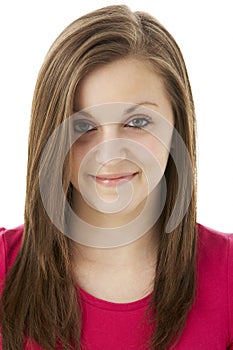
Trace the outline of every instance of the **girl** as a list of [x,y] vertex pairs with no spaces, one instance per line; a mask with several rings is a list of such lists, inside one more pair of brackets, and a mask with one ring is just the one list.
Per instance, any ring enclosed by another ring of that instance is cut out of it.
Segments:
[[174,39],[160,23],[148,14],[141,12],[131,12],[127,6],[110,6],[81,17],[66,28],[50,48],[39,74],[33,99],[29,141],[27,183],[24,224],[11,230],[1,229],[0,252],[1,302],[0,306],[1,346],[2,350],[43,349],[51,350],[60,349],[108,350],[117,349],[216,349],[233,349],[233,236],[217,232],[196,223],[196,170],[194,106],[188,76],[181,53]]

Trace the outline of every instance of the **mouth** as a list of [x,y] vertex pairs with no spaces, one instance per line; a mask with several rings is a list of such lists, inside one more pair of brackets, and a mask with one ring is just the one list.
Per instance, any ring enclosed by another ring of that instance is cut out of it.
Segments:
[[127,181],[130,181],[139,173],[137,172],[133,173],[128,173],[110,174],[105,174],[96,176],[92,176],[95,181],[99,184],[106,186],[115,186],[119,184]]

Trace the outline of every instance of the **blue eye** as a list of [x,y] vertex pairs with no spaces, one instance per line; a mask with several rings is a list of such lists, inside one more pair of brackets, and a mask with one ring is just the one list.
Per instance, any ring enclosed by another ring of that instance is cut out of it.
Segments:
[[130,122],[124,126],[129,127],[131,127],[140,129],[143,128],[148,125],[152,123],[151,122],[150,118],[146,117],[138,117],[133,119]]
[[95,130],[97,129],[86,120],[77,120],[73,122],[73,128],[75,132],[82,134],[89,132],[93,130]]

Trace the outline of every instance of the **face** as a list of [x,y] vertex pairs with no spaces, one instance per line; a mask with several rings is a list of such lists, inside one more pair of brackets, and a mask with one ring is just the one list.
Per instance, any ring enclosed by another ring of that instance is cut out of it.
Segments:
[[75,191],[75,198],[79,200],[79,205],[85,204],[100,212],[114,213],[121,212],[130,213],[138,208],[160,181],[164,173],[168,159],[172,136],[174,122],[171,104],[166,94],[161,77],[153,71],[149,64],[135,59],[128,58],[116,61],[101,67],[90,73],[82,80],[77,89],[74,102],[74,113],[72,121],[73,132],[78,138],[71,148],[73,161],[71,181]]

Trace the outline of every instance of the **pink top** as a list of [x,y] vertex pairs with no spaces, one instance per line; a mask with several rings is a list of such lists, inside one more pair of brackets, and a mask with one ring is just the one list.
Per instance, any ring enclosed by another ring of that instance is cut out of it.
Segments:
[[[233,349],[233,234],[224,234],[198,224],[198,249],[197,272],[197,290],[196,299],[190,312],[181,338],[175,349],[180,350],[218,350]],[[83,321],[82,338],[83,350],[147,350],[145,343],[152,331],[147,322],[143,322],[143,318],[150,295],[136,301],[128,303],[115,303],[96,298],[77,286],[80,291]],[[14,261],[20,246],[23,229],[23,225],[11,230],[0,229],[0,287],[2,288],[5,274]],[[35,344],[31,347],[27,341],[24,350],[42,350],[39,346]]]

